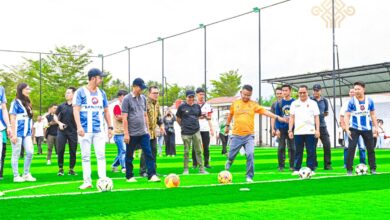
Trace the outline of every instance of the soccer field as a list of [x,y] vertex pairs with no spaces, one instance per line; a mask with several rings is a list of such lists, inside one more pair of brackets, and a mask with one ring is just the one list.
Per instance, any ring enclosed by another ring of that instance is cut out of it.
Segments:
[[[4,174],[4,180],[0,181],[0,190],[6,193],[0,200],[1,219],[121,219],[236,219],[240,218],[263,219],[364,219],[385,219],[390,216],[388,204],[390,200],[390,150],[377,150],[378,175],[371,175],[347,177],[343,167],[342,149],[332,149],[333,171],[323,171],[322,149],[318,149],[319,168],[311,180],[301,180],[288,171],[282,172],[277,171],[277,160],[276,149],[256,148],[255,157],[255,182],[250,184],[245,183],[245,157],[239,154],[231,170],[233,177],[233,183],[228,185],[218,185],[217,174],[223,169],[226,158],[220,154],[220,146],[211,147],[211,167],[209,175],[199,175],[198,170],[190,169],[190,175],[180,177],[181,183],[179,188],[167,189],[163,183],[150,183],[144,178],[137,177],[138,183],[126,183],[123,173],[112,173],[110,169],[112,161],[116,154],[116,146],[110,143],[107,147],[107,175],[114,180],[114,188],[112,192],[100,193],[94,188],[82,191],[77,188],[82,183],[81,156],[78,152],[76,166],[77,176],[57,176],[58,169],[55,162],[51,166],[46,165],[46,155],[34,155],[31,171],[37,182],[33,183],[13,183],[10,161],[11,146],[8,146]],[[158,173],[163,176],[172,173],[182,174],[183,168],[183,148],[179,145],[177,157],[158,157]],[[97,179],[96,160],[92,156],[94,187]],[[135,175],[139,173],[139,159],[135,159]],[[66,166],[69,159],[66,154]],[[52,160],[56,161],[55,154]]]

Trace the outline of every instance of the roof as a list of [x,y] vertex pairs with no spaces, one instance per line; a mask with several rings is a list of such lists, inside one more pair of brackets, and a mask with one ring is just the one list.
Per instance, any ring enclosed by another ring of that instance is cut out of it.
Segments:
[[219,97],[210,99],[206,102],[209,103],[211,105],[218,106],[222,106],[231,105],[231,103],[232,103],[236,100],[240,98],[241,97],[236,96],[234,97]]
[[[355,81],[362,81],[366,83],[365,93],[370,94],[385,93],[390,92],[390,62],[381,63],[355,67],[340,69],[335,71],[335,76],[336,96],[348,96],[349,90]],[[333,70],[331,71],[323,71],[314,73],[300,74],[289,76],[262,80],[263,83],[280,84],[288,84],[297,88],[301,85],[307,85],[310,90],[314,84],[321,84],[323,91],[323,95],[328,96],[333,96],[333,77],[332,79]]]

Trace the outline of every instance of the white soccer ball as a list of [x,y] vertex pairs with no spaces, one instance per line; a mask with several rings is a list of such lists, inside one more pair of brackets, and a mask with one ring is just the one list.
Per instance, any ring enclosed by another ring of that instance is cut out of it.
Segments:
[[302,167],[299,171],[299,175],[301,179],[310,179],[312,175],[312,170],[310,168],[306,167]]
[[356,174],[359,175],[363,175],[367,174],[368,169],[366,165],[364,164],[358,164],[355,169]]
[[96,185],[99,192],[104,192],[111,191],[113,188],[113,183],[111,179],[107,177],[103,178],[101,178],[97,180],[97,184]]

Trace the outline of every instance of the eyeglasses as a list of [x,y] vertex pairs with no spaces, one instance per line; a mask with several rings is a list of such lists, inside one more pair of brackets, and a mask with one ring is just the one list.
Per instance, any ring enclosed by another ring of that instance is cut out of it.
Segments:
[[158,92],[154,92],[151,94],[157,95],[160,93]]
[[297,92],[301,95],[308,93],[306,92]]

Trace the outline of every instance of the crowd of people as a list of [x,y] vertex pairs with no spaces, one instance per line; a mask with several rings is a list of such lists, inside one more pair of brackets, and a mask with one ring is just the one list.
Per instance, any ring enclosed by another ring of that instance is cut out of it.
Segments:
[[[30,170],[34,150],[33,139],[38,147],[38,154],[42,154],[42,144],[45,139],[48,147],[46,161],[49,166],[52,162],[53,147],[57,156],[58,176],[64,176],[64,152],[68,142],[70,157],[68,175],[78,175],[75,171],[77,144],[80,143],[83,179],[80,189],[92,188],[91,167],[91,149],[93,145],[97,160],[99,178],[106,178],[106,140],[113,137],[118,152],[111,166],[112,172],[123,172],[127,182],[136,182],[133,163],[136,150],[142,149],[140,160],[140,176],[146,177],[151,182],[160,182],[157,172],[158,157],[162,155],[162,146],[165,139],[165,156],[176,157],[175,136],[175,121],[181,126],[181,136],[184,146],[184,158],[183,175],[189,174],[190,152],[192,153],[192,169],[199,169],[200,174],[209,174],[206,170],[210,168],[210,139],[214,134],[212,119],[213,108],[205,101],[206,93],[204,89],[186,90],[186,101],[179,106],[175,115],[170,109],[162,116],[158,102],[159,90],[156,86],[147,87],[141,78],[134,79],[131,93],[121,89],[117,94],[118,102],[110,113],[106,93],[99,87],[105,76],[101,70],[94,68],[88,71],[88,84],[79,88],[69,87],[65,93],[65,101],[60,105],[52,104],[46,115],[37,117],[37,121],[33,123],[33,109],[29,96],[32,89],[25,83],[20,83],[17,87],[16,97],[12,100],[8,111],[4,88],[0,86],[0,139],[4,141],[0,149],[1,160],[0,167],[0,179],[3,175],[6,137],[10,139],[12,146],[12,156],[11,160],[14,182],[36,181]],[[254,124],[255,114],[260,114],[271,118],[272,133],[278,140],[277,158],[279,171],[284,172],[287,147],[289,161],[288,169],[296,176],[302,165],[304,147],[307,151],[307,165],[314,173],[319,165],[316,152],[319,139],[324,151],[323,167],[326,170],[331,170],[331,149],[329,135],[324,118],[328,115],[329,103],[321,94],[321,86],[317,83],[313,88],[313,95],[309,97],[309,88],[303,84],[298,90],[298,99],[292,98],[292,86],[284,85],[276,89],[277,100],[269,111],[255,101],[251,100],[253,87],[245,84],[240,91],[240,98],[231,104],[229,113],[223,114],[219,122],[218,136],[222,145],[221,153],[227,157],[225,169],[229,171],[240,149],[246,153],[246,182],[253,182],[254,172]],[[366,150],[372,175],[376,173],[375,145],[374,140],[382,130],[383,121],[376,120],[374,103],[371,98],[365,96],[365,83],[356,81],[350,91],[351,100],[340,110],[340,125],[345,134],[344,166],[347,170],[347,175],[351,175],[356,146],[360,148],[360,163],[366,163]],[[24,160],[23,171],[20,175],[18,167],[21,154]],[[148,90],[147,97],[142,93]],[[377,143],[382,141],[379,136]]]

